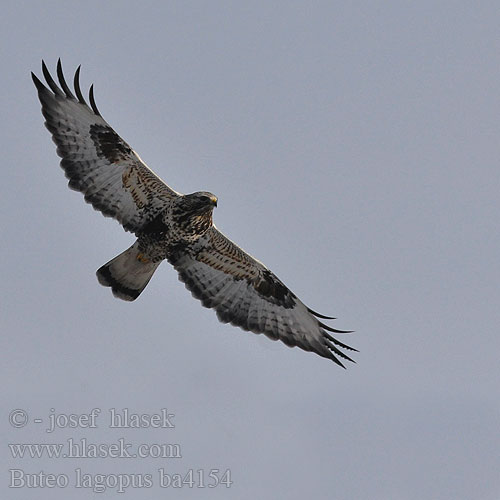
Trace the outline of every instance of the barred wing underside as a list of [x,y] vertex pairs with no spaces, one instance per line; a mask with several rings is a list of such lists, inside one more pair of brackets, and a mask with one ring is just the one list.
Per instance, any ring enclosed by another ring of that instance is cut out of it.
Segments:
[[46,126],[51,133],[67,177],[71,188],[83,193],[87,202],[107,216],[117,219],[127,231],[137,232],[160,212],[170,200],[180,194],[170,188],[145,165],[139,157],[130,147],[108,124],[101,116],[95,104],[92,85],[89,92],[90,108],[87,104],[80,89],[79,79],[80,67],[76,72],[74,80],[75,96],[65,81],[60,60],[57,68],[58,86],[42,61],[42,70],[49,89],[32,73],[32,77],[38,91]]
[[259,334],[263,333],[273,340],[280,340],[289,346],[297,346],[307,351],[312,351],[343,366],[338,357],[351,361],[354,361],[339,349],[356,350],[339,341],[327,332],[350,333],[334,329],[320,322],[317,317],[331,319],[316,313],[307,307],[266,267],[241,249],[213,227],[190,251],[180,251],[169,260],[179,273],[179,279],[183,281],[194,297],[200,300],[204,306],[215,310],[219,320]]

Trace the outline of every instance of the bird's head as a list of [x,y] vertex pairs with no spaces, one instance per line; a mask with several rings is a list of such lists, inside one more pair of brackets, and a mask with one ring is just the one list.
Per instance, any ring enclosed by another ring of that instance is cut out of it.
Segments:
[[186,209],[192,212],[197,212],[200,214],[212,211],[217,205],[217,197],[213,194],[209,192],[205,191],[201,191],[190,194],[184,196],[184,200],[186,203]]
[[177,201],[173,213],[174,220],[179,226],[187,234],[200,236],[209,229],[212,224],[212,217],[213,209],[217,204],[217,197],[210,192],[200,191],[180,197]]

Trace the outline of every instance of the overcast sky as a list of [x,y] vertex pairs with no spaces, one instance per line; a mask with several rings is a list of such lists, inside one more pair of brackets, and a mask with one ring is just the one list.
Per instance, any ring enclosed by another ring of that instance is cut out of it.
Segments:
[[[2,498],[18,499],[116,498],[116,481],[151,476],[151,487],[126,488],[123,498],[406,500],[497,500],[500,496],[500,306],[500,5],[497,1],[343,2],[215,2],[50,1],[6,3],[2,8],[0,39],[2,86],[2,253],[1,376]],[[95,270],[133,243],[132,236],[85,204],[80,194],[69,190],[40,110],[30,71],[39,74],[42,57],[53,71],[60,56],[69,81],[80,63],[82,88],[94,83],[97,105],[106,120],[168,184],[182,193],[209,189],[220,198],[214,221],[223,232],[267,265],[312,309],[337,317],[334,327],[355,330],[345,341],[360,350],[346,371],[320,357],[217,322],[215,314],[194,300],[165,262],[137,302],[122,303],[96,281]],[[178,444],[183,458],[13,458],[9,443],[67,443],[69,439],[93,443]],[[167,407],[174,428],[110,429],[109,409],[152,415]],[[42,472],[67,477],[67,487],[9,488],[13,474]],[[193,473],[194,487],[161,488],[158,468],[171,475]],[[231,486],[199,487],[214,469],[231,470]],[[77,428],[46,430],[55,415],[84,415]],[[86,418],[95,407],[101,410],[93,428],[84,428]],[[15,423],[28,416],[27,425],[16,428],[7,417],[16,408]],[[95,483],[77,489],[78,473]],[[99,477],[109,489],[97,493]]]

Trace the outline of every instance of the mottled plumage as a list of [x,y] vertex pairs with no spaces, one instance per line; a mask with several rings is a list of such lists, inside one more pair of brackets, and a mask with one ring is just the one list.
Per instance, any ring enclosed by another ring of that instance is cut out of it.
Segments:
[[71,188],[83,193],[86,201],[106,216],[115,218],[128,231],[136,234],[137,240],[132,246],[97,270],[98,282],[111,288],[115,296],[125,300],[135,300],[146,286],[156,269],[163,260],[168,260],[179,273],[179,278],[203,305],[214,309],[220,320],[257,333],[263,333],[273,340],[280,340],[289,346],[297,346],[307,351],[312,351],[343,366],[338,357],[351,361],[339,348],[356,351],[327,333],[348,333],[328,327],[317,318],[334,319],[319,314],[306,307],[271,271],[228,239],[212,224],[212,213],[218,199],[212,194],[204,191],[183,195],[173,190],[149,169],[132,149],[102,118],[95,103],[92,85],[89,94],[90,107],[86,102],[79,86],[79,67],[74,77],[74,94],[65,81],[60,60],[57,69],[58,85],[53,79],[42,61],[42,69],[48,88],[32,73],[33,80],[38,91],[46,126],[51,133]]

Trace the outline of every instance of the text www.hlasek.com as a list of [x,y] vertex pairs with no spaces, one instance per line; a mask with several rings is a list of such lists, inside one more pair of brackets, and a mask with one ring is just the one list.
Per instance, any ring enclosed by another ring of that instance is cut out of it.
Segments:
[[180,444],[162,443],[143,443],[135,446],[131,443],[126,442],[124,438],[119,439],[113,443],[93,443],[84,438],[77,440],[70,438],[64,443],[14,443],[8,445],[11,453],[12,458],[127,458],[182,458],[181,449]]

